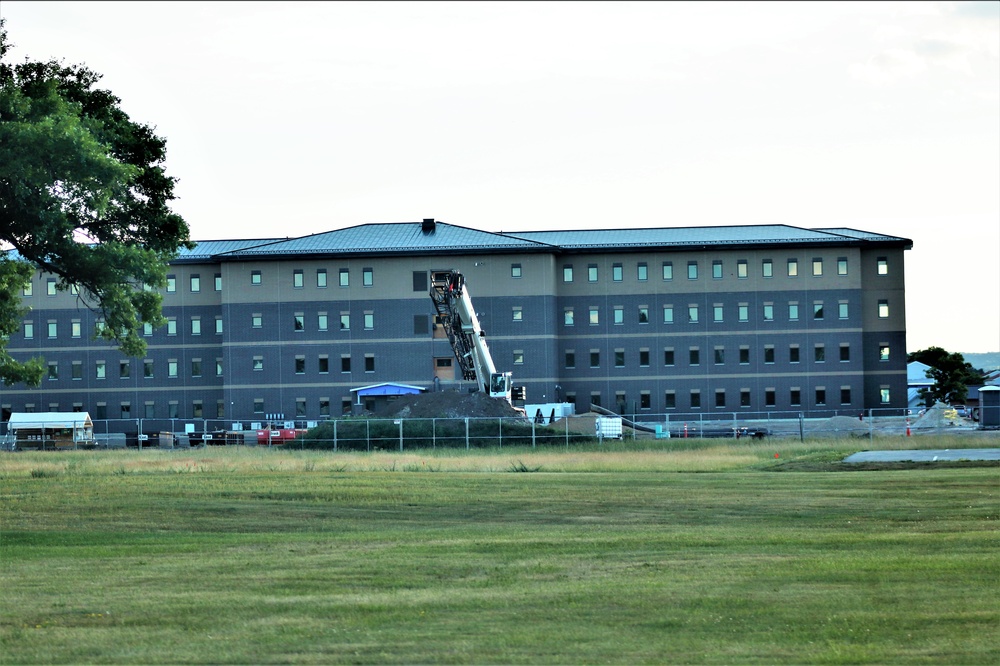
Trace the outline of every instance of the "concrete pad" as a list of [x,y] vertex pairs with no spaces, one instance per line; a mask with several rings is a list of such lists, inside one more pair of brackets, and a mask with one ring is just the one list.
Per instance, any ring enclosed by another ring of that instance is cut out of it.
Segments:
[[986,460],[1000,460],[1000,448],[984,448],[980,449],[895,450],[889,451],[866,451],[853,454],[842,461],[848,463],[895,462],[923,462],[973,460],[977,461]]

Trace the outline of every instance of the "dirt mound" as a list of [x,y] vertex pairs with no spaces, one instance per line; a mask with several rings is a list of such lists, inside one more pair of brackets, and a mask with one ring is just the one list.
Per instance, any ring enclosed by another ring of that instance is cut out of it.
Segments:
[[453,391],[439,391],[399,397],[376,410],[374,415],[379,418],[450,418],[515,417],[521,415],[505,400],[491,398],[483,392],[472,393]]

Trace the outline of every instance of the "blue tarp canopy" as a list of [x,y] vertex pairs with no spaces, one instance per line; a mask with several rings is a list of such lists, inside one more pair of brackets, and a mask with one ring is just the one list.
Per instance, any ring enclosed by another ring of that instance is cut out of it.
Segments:
[[351,392],[356,392],[359,397],[382,396],[393,396],[417,394],[425,390],[424,388],[410,385],[395,383],[382,383],[373,385],[351,389]]

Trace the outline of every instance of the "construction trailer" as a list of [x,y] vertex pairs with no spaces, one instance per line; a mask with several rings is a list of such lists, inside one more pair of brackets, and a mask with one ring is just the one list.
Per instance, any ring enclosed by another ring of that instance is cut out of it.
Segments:
[[11,414],[7,426],[7,435],[16,450],[34,449],[48,450],[95,446],[92,420],[88,412],[15,413]]

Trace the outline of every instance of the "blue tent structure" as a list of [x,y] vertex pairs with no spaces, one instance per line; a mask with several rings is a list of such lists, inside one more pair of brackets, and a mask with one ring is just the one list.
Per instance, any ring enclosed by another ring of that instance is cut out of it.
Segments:
[[355,411],[359,411],[363,408],[371,410],[379,403],[387,402],[395,397],[418,394],[426,390],[421,387],[397,383],[386,382],[352,389],[351,393],[356,393],[354,404]]

